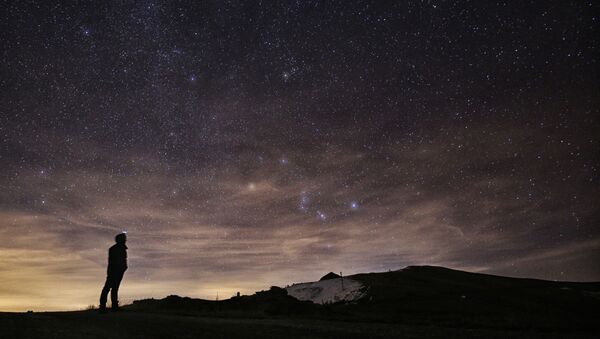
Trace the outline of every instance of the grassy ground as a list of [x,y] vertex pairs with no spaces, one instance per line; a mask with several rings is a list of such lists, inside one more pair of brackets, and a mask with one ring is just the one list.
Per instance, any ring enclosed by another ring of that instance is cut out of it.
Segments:
[[309,319],[276,318],[262,319],[218,318],[147,313],[128,311],[112,314],[98,314],[92,310],[80,312],[40,313],[27,314],[20,313],[0,313],[1,338],[59,338],[63,339],[76,338],[80,339],[95,338],[254,338],[434,338],[594,338],[593,333],[559,333],[440,327],[432,326],[416,326],[393,324],[329,321]]

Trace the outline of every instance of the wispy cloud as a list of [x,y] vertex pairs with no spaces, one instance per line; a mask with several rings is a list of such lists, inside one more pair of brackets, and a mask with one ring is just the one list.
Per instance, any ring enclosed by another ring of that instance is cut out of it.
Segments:
[[[271,286],[316,279],[327,270],[343,271],[347,274],[400,268],[412,264],[432,264],[486,272],[557,279],[564,277],[564,270],[540,270],[536,268],[559,259],[563,268],[575,263],[591,268],[595,239],[587,240],[587,246],[577,246],[582,237],[564,227],[578,218],[580,227],[588,227],[597,210],[591,202],[570,198],[563,184],[533,175],[533,167],[552,167],[552,162],[538,163],[521,160],[535,158],[537,135],[527,136],[514,129],[496,134],[479,145],[474,143],[485,128],[438,133],[423,144],[409,141],[379,144],[372,151],[340,135],[331,143],[306,148],[302,144],[284,149],[249,138],[251,147],[227,159],[191,166],[169,167],[153,156],[95,151],[92,158],[119,165],[100,167],[86,163],[57,162],[52,169],[24,170],[4,180],[0,213],[0,264],[0,308],[8,310],[80,308],[95,302],[105,274],[106,252],[116,232],[129,231],[130,265],[123,287],[124,298],[158,297],[173,293],[208,298],[240,291],[245,294]],[[570,279],[591,280],[600,276],[596,269],[570,271]]]

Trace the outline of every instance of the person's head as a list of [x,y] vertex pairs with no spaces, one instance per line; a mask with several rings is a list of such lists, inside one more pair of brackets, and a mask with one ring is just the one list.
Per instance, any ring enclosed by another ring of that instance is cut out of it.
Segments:
[[126,233],[121,233],[117,235],[116,234],[115,239],[116,243],[123,243],[123,245],[126,241]]

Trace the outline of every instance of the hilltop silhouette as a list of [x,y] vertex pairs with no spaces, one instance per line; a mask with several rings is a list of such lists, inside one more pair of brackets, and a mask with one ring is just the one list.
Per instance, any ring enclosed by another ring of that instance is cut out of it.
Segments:
[[[294,284],[285,288],[273,286],[268,290],[218,301],[197,299],[172,295],[163,299],[144,299],[123,307],[124,311],[117,314],[99,315],[92,311],[53,313],[13,314],[0,314],[0,327],[7,336],[13,338],[63,338],[100,337],[123,338],[135,337],[154,338],[189,337],[265,338],[421,338],[425,337],[548,338],[595,338],[600,331],[600,283],[557,282],[533,279],[523,279],[465,272],[435,266],[411,266],[401,270],[381,273],[364,273],[344,277],[344,289],[340,277]],[[308,296],[299,291],[313,291],[312,299],[300,300],[291,295]],[[337,299],[322,299],[323,294]],[[358,293],[351,293],[354,284]]]

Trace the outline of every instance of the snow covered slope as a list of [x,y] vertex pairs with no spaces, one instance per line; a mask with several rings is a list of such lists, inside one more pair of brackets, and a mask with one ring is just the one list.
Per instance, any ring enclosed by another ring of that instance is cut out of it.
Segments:
[[286,290],[290,296],[300,300],[309,300],[315,303],[321,304],[342,301],[352,301],[361,298],[364,294],[362,290],[364,286],[363,284],[355,280],[344,278],[343,279],[344,288],[342,290],[342,279],[338,278],[321,281],[295,284],[286,288]]

